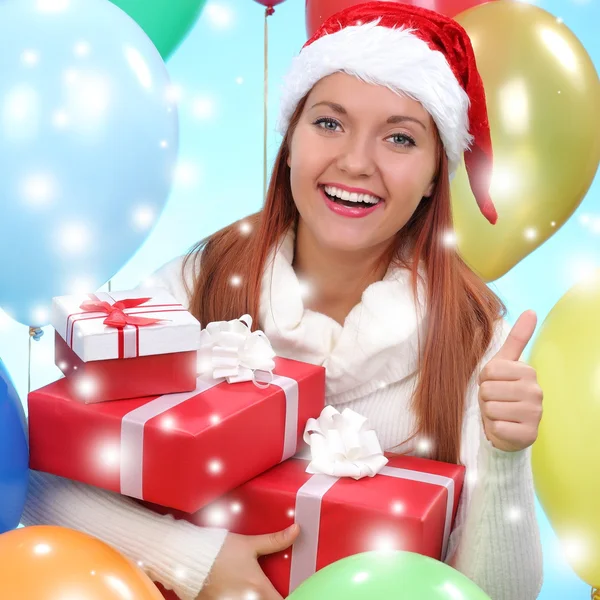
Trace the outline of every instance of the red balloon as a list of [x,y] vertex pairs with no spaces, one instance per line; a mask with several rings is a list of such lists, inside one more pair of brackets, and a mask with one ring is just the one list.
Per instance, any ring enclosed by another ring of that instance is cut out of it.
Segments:
[[267,8],[271,8],[271,9],[285,1],[286,0],[254,0],[258,3],[266,7]]
[[[306,26],[308,37],[312,37],[315,32],[326,19],[340,11],[355,5],[360,4],[366,0],[306,0]],[[474,7],[487,3],[488,0],[380,0],[383,1],[393,1],[432,10],[452,18],[462,12]],[[262,4],[266,4],[268,0],[256,0]]]

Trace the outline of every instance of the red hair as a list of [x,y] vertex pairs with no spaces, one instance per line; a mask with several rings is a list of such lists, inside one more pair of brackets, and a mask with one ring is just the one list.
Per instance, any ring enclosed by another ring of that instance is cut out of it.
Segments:
[[[393,258],[399,265],[411,270],[413,293],[417,299],[418,265],[423,262],[426,272],[427,334],[421,345],[418,383],[411,403],[416,419],[416,426],[411,438],[418,436],[431,441],[430,459],[459,463],[462,424],[468,383],[492,338],[495,322],[506,314],[506,307],[493,292],[463,261],[453,246],[444,243],[444,233],[453,229],[446,154],[440,150],[438,177],[435,191],[430,198],[424,198],[409,221],[397,235]],[[297,108],[278,152],[263,209],[241,221],[228,226],[198,243],[186,257],[184,269],[189,261],[193,261],[194,280],[191,295],[190,310],[203,325],[212,321],[235,319],[246,313],[251,315],[255,328],[260,328],[259,311],[261,283],[267,257],[274,246],[282,240],[288,228],[296,225],[299,216],[291,193],[289,168],[287,162],[291,138],[306,102],[305,98]],[[242,274],[245,284],[233,287],[230,283],[233,276]],[[241,224],[249,225],[250,232],[244,235]]]

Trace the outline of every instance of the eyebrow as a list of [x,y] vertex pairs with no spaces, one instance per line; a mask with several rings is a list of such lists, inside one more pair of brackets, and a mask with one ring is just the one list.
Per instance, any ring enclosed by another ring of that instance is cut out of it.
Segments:
[[[386,122],[389,124],[397,124],[405,122],[412,122],[420,125],[423,129],[427,131],[427,126],[420,120],[414,117],[403,115],[393,115],[388,118]],[[324,105],[329,107],[335,112],[342,115],[346,115],[348,114],[345,108],[340,104],[327,101],[322,101],[313,105],[310,110],[314,109],[316,107]]]

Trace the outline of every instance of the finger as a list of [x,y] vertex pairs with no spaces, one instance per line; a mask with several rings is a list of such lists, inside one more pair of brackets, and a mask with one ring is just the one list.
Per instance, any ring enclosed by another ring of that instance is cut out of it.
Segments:
[[537,317],[535,311],[529,310],[523,313],[516,322],[504,343],[496,355],[496,358],[501,358],[509,360],[518,361],[525,348],[533,335],[537,324]]
[[492,436],[510,446],[512,446],[516,449],[521,449],[529,446],[534,443],[537,438],[538,432],[537,426],[528,424],[516,423],[505,421],[489,421],[486,426],[486,430],[487,434]]
[[537,375],[535,369],[526,363],[518,361],[508,360],[500,358],[495,358],[486,364],[479,373],[478,381],[480,384],[485,381],[511,381],[524,380],[537,381]]
[[541,415],[541,406],[523,403],[512,403],[491,401],[485,404],[482,414],[485,418],[491,421],[505,421],[511,423],[524,423],[528,424],[539,423]]
[[282,531],[257,536],[253,536],[252,543],[255,550],[256,556],[261,556],[271,554],[282,551],[290,547],[296,539],[299,533],[299,528],[297,524],[293,525]]
[[479,387],[478,396],[480,401],[485,403],[492,401],[510,403],[514,403],[523,400],[526,395],[523,389],[523,384],[519,381],[484,381]]

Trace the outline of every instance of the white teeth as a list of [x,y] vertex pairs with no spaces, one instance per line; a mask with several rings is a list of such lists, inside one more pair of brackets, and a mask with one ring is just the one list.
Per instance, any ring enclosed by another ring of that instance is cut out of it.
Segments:
[[348,192],[332,186],[324,186],[324,190],[328,195],[333,196],[342,200],[354,202],[363,202],[371,204],[377,204],[381,199],[369,194],[360,194]]

